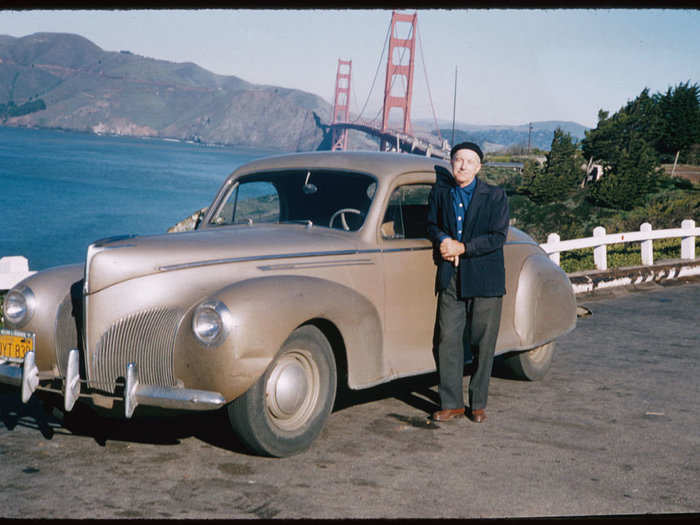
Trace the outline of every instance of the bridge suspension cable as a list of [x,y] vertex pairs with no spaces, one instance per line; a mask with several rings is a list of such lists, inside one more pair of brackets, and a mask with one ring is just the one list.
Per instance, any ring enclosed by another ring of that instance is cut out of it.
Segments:
[[364,112],[366,108],[374,88],[379,71],[381,67],[382,61],[389,39],[391,28],[391,22],[388,28],[383,47],[375,73],[370,90],[361,111],[358,116],[352,123],[357,123],[361,119]]
[[419,46],[421,57],[428,95],[429,100],[434,121],[439,138],[441,143],[443,142],[443,138],[441,134],[433,102],[428,79],[426,63],[425,62],[419,28],[416,25],[416,30]]

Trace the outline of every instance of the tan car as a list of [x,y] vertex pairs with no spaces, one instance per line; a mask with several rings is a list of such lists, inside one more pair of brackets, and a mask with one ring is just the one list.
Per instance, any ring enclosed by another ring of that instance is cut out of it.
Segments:
[[[332,410],[338,384],[342,381],[351,389],[363,389],[398,378],[436,371],[433,344],[436,308],[434,252],[425,232],[428,196],[438,168],[450,169],[446,162],[410,154],[325,152],[278,156],[247,163],[228,177],[193,231],[149,236],[128,236],[97,241],[88,248],[85,263],[43,270],[19,283],[5,297],[6,328],[0,333],[0,382],[17,385],[25,403],[37,389],[61,395],[64,410],[70,411],[78,400],[131,417],[137,405],[208,411],[225,406],[234,432],[255,452],[282,457],[305,450],[319,433]],[[526,234],[511,227],[505,247],[507,287],[496,351],[519,377],[539,379],[551,365],[555,338],[575,328],[576,304],[568,278]]]

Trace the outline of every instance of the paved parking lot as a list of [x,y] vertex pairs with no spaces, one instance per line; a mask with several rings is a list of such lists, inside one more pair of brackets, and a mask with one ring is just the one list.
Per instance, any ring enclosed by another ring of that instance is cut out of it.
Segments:
[[560,340],[552,369],[543,381],[531,383],[496,377],[492,380],[487,422],[480,425],[464,420],[436,425],[425,422],[438,400],[435,376],[405,380],[341,397],[322,434],[308,452],[285,460],[249,456],[231,436],[223,412],[136,419],[128,422],[78,415],[65,419],[45,414],[38,400],[22,406],[17,393],[0,386],[0,518],[365,518],[514,517],[667,513],[695,513],[700,511],[700,328],[700,283],[686,284],[610,293],[581,301],[593,314],[579,319],[577,329]]

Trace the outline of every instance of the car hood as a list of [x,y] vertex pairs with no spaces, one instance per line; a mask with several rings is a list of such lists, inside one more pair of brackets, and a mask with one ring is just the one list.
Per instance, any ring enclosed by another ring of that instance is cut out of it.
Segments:
[[305,256],[329,253],[345,254],[357,252],[360,242],[355,234],[336,231],[321,227],[291,224],[285,225],[271,225],[233,226],[189,232],[137,237],[132,236],[98,241],[89,247],[86,262],[86,293],[93,293],[120,282],[142,276],[189,267],[223,263]]

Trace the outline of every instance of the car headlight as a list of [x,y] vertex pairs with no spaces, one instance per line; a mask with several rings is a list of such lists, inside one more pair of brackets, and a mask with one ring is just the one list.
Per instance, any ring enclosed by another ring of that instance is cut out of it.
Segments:
[[228,336],[231,325],[231,314],[227,307],[220,301],[211,299],[199,304],[195,309],[192,320],[192,329],[197,339],[206,346],[215,346],[221,343]]
[[11,325],[18,328],[24,325],[30,321],[35,311],[35,297],[32,291],[29,287],[23,285],[9,291],[5,297],[3,307],[4,316],[7,322]]

